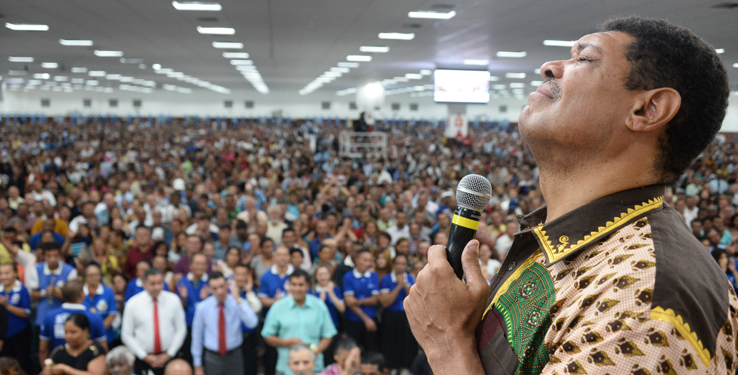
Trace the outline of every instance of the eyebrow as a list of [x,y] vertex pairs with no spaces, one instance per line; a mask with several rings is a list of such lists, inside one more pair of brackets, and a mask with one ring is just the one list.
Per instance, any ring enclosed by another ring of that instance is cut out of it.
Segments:
[[[585,42],[581,43],[580,42],[577,46],[577,52],[581,52],[583,50],[588,47],[590,47],[596,50],[597,52],[602,53],[602,49],[599,47],[593,44]],[[574,48],[572,48],[572,53],[574,52]]]

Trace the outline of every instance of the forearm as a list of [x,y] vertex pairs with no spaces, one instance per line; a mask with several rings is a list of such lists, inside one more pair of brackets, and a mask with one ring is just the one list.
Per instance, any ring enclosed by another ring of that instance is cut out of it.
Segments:
[[322,338],[317,346],[317,349],[316,354],[318,354],[322,353],[330,346],[332,339],[333,338]]
[[44,340],[40,340],[39,343],[39,361],[43,368],[43,365],[44,361],[48,358],[49,352],[49,342]]
[[280,339],[279,337],[275,336],[264,337],[265,342],[271,346],[276,347],[290,347],[291,343],[287,340]]
[[435,375],[450,375],[455,374],[478,375],[484,375],[485,371],[480,358],[476,344],[475,338],[465,338],[457,342],[435,342],[435,348],[426,352],[428,362],[432,369]]
[[338,311],[342,313],[345,312],[345,305],[344,301],[340,300],[332,291],[330,292],[329,293],[329,297],[334,305]]
[[31,298],[33,301],[37,301],[42,299],[43,297],[41,294],[40,290],[33,290],[31,293]]
[[8,304],[8,306],[6,306],[7,311],[12,314],[20,318],[26,318],[30,315],[26,309]]
[[371,297],[359,300],[360,305],[365,306],[371,306],[376,305],[379,301],[378,295],[373,295]]
[[353,312],[363,320],[368,319],[370,319],[359,306],[352,305],[348,305],[349,309]]
[[270,307],[276,302],[276,298],[262,297],[260,299],[263,307],[269,308]]
[[109,329],[112,324],[112,323],[116,316],[116,314],[112,313],[106,317],[106,318],[103,323],[104,323],[104,327],[106,330]]

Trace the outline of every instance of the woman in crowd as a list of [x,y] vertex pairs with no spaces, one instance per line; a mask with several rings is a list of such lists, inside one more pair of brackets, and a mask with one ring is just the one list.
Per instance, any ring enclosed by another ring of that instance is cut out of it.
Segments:
[[410,368],[418,350],[418,346],[410,329],[403,303],[415,281],[412,275],[407,273],[408,265],[408,255],[398,253],[394,259],[392,272],[381,279],[379,301],[385,309],[382,314],[381,334],[382,342],[381,349],[387,361],[387,367],[391,369],[397,369],[399,374],[403,368]]
[[227,251],[225,256],[225,260],[218,260],[216,263],[216,269],[221,272],[222,272],[226,279],[231,280],[235,268],[240,262],[241,254],[241,250],[236,247],[229,247]]
[[726,275],[734,289],[738,292],[738,285],[735,283],[738,279],[738,272],[736,269],[735,260],[731,260],[726,250],[717,248],[712,251],[713,257],[717,262],[720,267]]
[[119,259],[111,251],[105,241],[100,238],[94,240],[92,245],[94,262],[99,265],[102,273],[102,282],[107,285],[112,285],[112,276],[120,272],[119,265]]
[[0,290],[0,304],[7,312],[8,328],[3,339],[2,349],[0,352],[0,356],[8,356],[17,359],[22,367],[26,372],[30,373],[31,369],[30,353],[32,337],[30,321],[31,303],[30,295],[27,289],[17,278],[16,270],[14,264],[4,264],[0,266],[0,283],[2,287]]
[[107,369],[104,349],[97,344],[92,342],[89,338],[89,322],[87,318],[84,314],[71,314],[64,324],[64,337],[67,344],[56,347],[45,365],[41,375],[107,375]]

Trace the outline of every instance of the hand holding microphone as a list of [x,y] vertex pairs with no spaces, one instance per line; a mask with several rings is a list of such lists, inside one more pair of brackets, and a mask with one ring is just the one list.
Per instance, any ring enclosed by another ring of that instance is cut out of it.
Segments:
[[463,250],[469,241],[475,238],[479,223],[481,213],[486,207],[491,199],[492,187],[488,179],[482,176],[474,174],[471,174],[464,177],[458,184],[456,193],[457,205],[452,221],[450,230],[448,243],[446,249],[448,260],[458,278],[462,279],[464,273],[461,260]]

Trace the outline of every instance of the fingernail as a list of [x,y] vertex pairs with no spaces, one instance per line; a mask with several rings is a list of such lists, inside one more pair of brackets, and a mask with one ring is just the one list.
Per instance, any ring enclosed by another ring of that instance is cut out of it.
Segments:
[[479,245],[478,243],[473,245],[471,245],[473,246],[469,249],[477,253],[479,252]]

